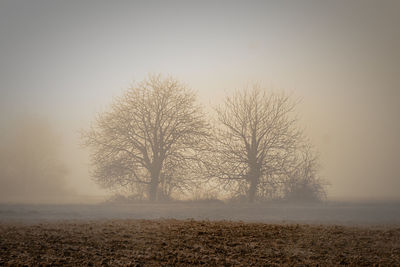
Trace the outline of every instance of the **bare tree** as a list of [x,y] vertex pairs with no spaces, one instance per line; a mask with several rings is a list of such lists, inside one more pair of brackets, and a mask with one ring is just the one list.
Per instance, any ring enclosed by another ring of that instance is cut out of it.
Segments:
[[150,75],[144,81],[131,87],[120,97],[115,99],[109,111],[99,115],[95,123],[90,130],[84,133],[84,144],[91,149],[92,163],[95,168],[93,175],[94,179],[102,185],[106,187],[133,185],[144,185],[147,189],[146,193],[149,200],[153,201],[165,194],[170,195],[172,191],[185,187],[189,178],[182,174],[187,170],[191,161],[196,160],[196,152],[207,137],[209,130],[201,109],[196,103],[196,97],[194,93],[172,77],[163,78],[159,75]]
[[291,201],[310,201],[314,202],[326,199],[326,193],[325,188],[328,184],[318,176],[319,166],[317,154],[312,149],[310,145],[306,143],[298,152],[298,158],[292,166],[289,166],[287,174],[284,181],[282,190],[284,199]]
[[219,179],[227,190],[233,192],[238,196],[245,195],[248,201],[252,202],[258,197],[271,197],[278,192],[284,177],[288,171],[288,166],[293,166],[297,159],[296,152],[302,140],[302,133],[297,127],[296,119],[292,114],[296,104],[285,94],[270,93],[256,85],[248,90],[237,91],[232,97],[226,97],[224,104],[216,109],[217,121],[216,137],[212,149],[214,157],[210,162],[208,168],[211,174]]

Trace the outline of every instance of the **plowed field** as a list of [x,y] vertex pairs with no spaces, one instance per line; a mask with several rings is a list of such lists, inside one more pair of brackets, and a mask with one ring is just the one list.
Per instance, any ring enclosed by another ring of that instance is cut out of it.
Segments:
[[317,265],[321,266],[336,265],[372,266],[376,265],[389,266],[400,265],[400,227],[365,227],[296,225],[248,223],[221,221],[167,220],[113,220],[105,221],[56,222],[34,224],[20,224],[4,223],[0,224],[0,266],[17,265],[52,265],[97,266],[101,265],[146,266],[173,265],[240,266]]

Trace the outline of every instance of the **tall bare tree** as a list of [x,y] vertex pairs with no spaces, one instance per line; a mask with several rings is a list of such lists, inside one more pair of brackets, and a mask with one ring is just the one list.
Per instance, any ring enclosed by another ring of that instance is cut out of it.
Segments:
[[231,97],[226,98],[224,104],[216,109],[217,117],[217,127],[215,135],[215,145],[211,148],[215,157],[211,161],[208,168],[214,176],[224,183],[225,188],[239,195],[245,195],[248,201],[252,202],[258,197],[263,197],[277,193],[281,178],[288,173],[288,166],[293,166],[297,158],[297,150],[302,140],[302,133],[297,127],[296,119],[292,114],[296,104],[286,94],[269,93],[255,84],[252,88],[238,91]]
[[196,97],[194,93],[181,83],[171,77],[164,78],[159,75],[150,75],[147,79],[131,87],[120,97],[115,99],[109,111],[100,114],[91,129],[84,133],[84,144],[91,149],[92,163],[95,168],[93,175],[94,179],[105,187],[132,185],[145,185],[148,199],[154,201],[163,194],[170,194],[171,190],[184,188],[190,177],[181,174],[188,170],[191,161],[196,160],[196,151],[206,139],[209,129],[200,106],[196,104]]

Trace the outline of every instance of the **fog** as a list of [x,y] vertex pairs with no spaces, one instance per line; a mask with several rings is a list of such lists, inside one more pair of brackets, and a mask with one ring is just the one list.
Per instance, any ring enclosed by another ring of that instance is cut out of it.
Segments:
[[73,222],[92,220],[113,220],[120,219],[124,220],[151,219],[167,219],[221,221],[232,221],[293,224],[298,223],[302,224],[325,225],[372,226],[398,226],[400,222],[400,210],[398,202],[388,203],[345,203],[305,204],[271,203],[266,204],[227,204],[209,201],[204,202],[184,203],[116,203],[69,205],[51,205],[1,204],[0,209],[0,222],[13,222],[29,224],[35,223],[68,221]]
[[[82,146],[81,131],[88,129],[97,114],[107,109],[110,103],[135,81],[141,81],[149,73],[170,74],[182,81],[197,92],[202,103],[208,107],[221,103],[223,97],[254,82],[275,90],[285,90],[300,100],[297,111],[302,127],[320,154],[321,176],[330,184],[327,188],[328,201],[384,202],[400,200],[400,127],[399,120],[400,80],[400,27],[400,3],[396,1],[281,1],[277,2],[261,1],[188,1],[118,1],[0,1],[0,144],[1,152],[0,203],[97,203],[105,201],[113,193],[97,185],[90,177],[89,154]],[[44,175],[35,175],[32,169],[54,168]],[[42,165],[38,158],[48,158],[56,165]]]

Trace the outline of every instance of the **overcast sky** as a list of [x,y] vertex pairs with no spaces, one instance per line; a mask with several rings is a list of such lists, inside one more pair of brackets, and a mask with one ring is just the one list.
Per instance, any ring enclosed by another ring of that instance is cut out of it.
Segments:
[[273,89],[284,89],[303,99],[298,109],[302,125],[320,152],[324,176],[331,184],[328,191],[331,199],[400,199],[400,5],[400,1],[201,1],[39,1],[0,0],[0,117],[3,127],[13,118],[28,114],[49,119],[62,136],[65,144],[65,160],[71,169],[68,183],[82,194],[103,194],[89,178],[86,153],[79,148],[79,130],[88,126],[97,112],[106,108],[114,96],[118,95],[134,81],[140,81],[149,73],[171,74],[184,82],[199,93],[201,101],[206,104],[215,103],[227,93],[256,81]]

